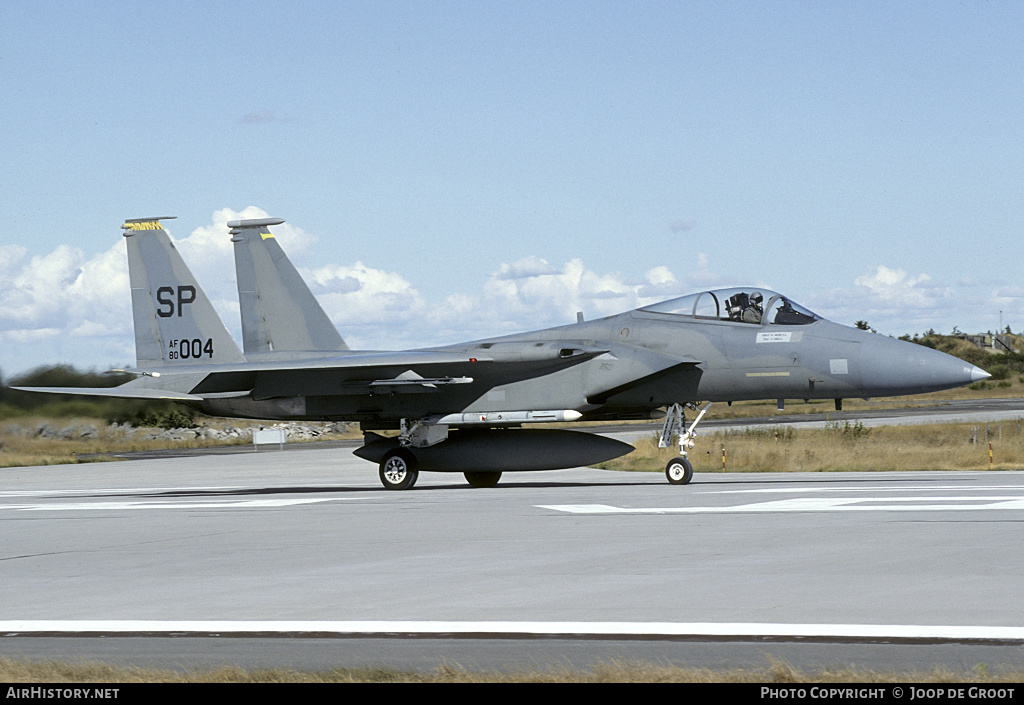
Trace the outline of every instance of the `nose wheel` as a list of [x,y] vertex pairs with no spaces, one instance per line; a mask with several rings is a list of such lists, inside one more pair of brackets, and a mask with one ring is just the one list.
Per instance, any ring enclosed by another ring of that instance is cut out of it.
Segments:
[[692,479],[693,473],[692,465],[686,457],[676,457],[669,462],[666,467],[666,476],[669,483],[676,485],[682,485],[689,484]]

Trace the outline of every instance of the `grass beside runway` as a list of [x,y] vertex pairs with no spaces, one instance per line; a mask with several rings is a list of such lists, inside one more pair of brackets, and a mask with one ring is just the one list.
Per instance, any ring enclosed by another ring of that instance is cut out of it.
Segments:
[[[855,421],[837,423],[831,430],[790,432],[768,427],[738,434],[710,434],[705,426],[690,457],[696,472],[722,471],[722,447],[726,450],[726,470],[740,472],[777,471],[902,470],[988,470],[988,430],[993,437],[994,470],[1024,469],[1024,451],[1021,447],[1019,423],[957,424],[943,426],[874,428],[865,433]],[[252,444],[249,436],[232,441],[195,438],[187,440],[143,439],[140,432],[130,436],[124,428],[109,428],[104,420],[93,418],[57,418],[18,416],[0,421],[0,468],[117,460],[113,454],[136,451]],[[984,389],[965,388],[926,395],[865,401],[853,399],[844,400],[845,417],[855,416],[858,411],[940,406],[951,401],[967,401],[997,398],[1024,398],[1024,382],[1015,377],[996,390],[989,381]],[[832,400],[788,401],[784,412],[778,412],[774,400],[711,405],[706,420],[740,419],[756,417],[797,418],[809,414],[828,414],[833,408]],[[619,470],[663,471],[665,464],[678,453],[671,449],[658,451],[656,443],[644,438],[633,453],[597,467]],[[92,426],[99,431],[96,435],[59,438],[38,436],[24,431],[46,423],[60,429]],[[258,421],[203,418],[203,427],[260,426]],[[555,425],[559,428],[615,426],[621,422]],[[362,437],[354,427],[348,433],[318,440],[356,439]],[[661,427],[660,419],[649,422],[653,439]]]
[[428,671],[406,670],[388,667],[335,668],[309,672],[296,669],[246,669],[230,666],[207,670],[173,670],[114,666],[100,662],[58,663],[0,658],[0,682],[9,684],[26,683],[66,684],[71,683],[109,684],[157,683],[762,683],[864,683],[887,684],[914,683],[952,683],[975,684],[1020,683],[1024,680],[1024,669],[990,670],[984,664],[962,669],[937,668],[924,671],[878,671],[847,666],[800,669],[784,662],[772,660],[762,667],[713,669],[646,663],[599,663],[584,669],[561,667],[503,672],[465,669],[457,665],[444,665]]
[[[118,460],[115,454],[128,452],[188,448],[219,447],[232,445],[253,447],[251,431],[234,439],[204,438],[198,432],[200,428],[187,439],[147,438],[148,434],[161,432],[160,428],[131,428],[109,426],[104,420],[95,418],[50,418],[29,416],[0,421],[0,468],[9,467],[41,466]],[[262,425],[260,421],[232,420],[204,418],[201,427],[217,428],[236,427],[244,430]],[[340,440],[360,437],[357,431],[319,435],[316,440]],[[57,433],[44,435],[34,432],[38,427],[51,426]],[[278,422],[263,422],[270,425]]]
[[[689,457],[696,472],[820,472],[847,471],[975,470],[1024,470],[1024,417],[1014,421],[867,427],[856,421],[832,422],[822,429],[797,429],[787,426],[764,426],[744,430],[700,434]],[[599,465],[603,469],[631,471],[662,471],[669,460],[678,455],[678,445],[662,449],[657,446],[657,434],[652,433],[634,443],[636,450],[628,455]]]
[[[731,472],[794,472],[946,470],[986,470],[990,468],[989,442],[992,446],[992,470],[1024,470],[1024,412],[1020,421],[866,427],[856,421],[835,421],[824,429],[796,429],[784,426],[763,426],[741,431],[701,433],[689,456],[696,472],[723,472]],[[98,437],[65,439],[8,434],[0,425],[0,467],[37,466],[117,459],[110,454],[129,451],[226,445],[223,441],[196,439],[188,441],[147,440],[126,437],[105,429]],[[601,469],[661,472],[669,460],[679,454],[677,445],[659,450],[654,425],[650,434],[635,443],[636,450],[626,456],[598,465]],[[251,441],[239,439],[236,443],[251,446]]]

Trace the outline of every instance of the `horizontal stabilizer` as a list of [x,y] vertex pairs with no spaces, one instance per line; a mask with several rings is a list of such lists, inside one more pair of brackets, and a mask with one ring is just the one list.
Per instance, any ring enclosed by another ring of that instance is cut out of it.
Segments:
[[[314,359],[277,360],[221,364],[205,364],[190,366],[187,372],[201,374],[218,374],[239,372],[284,371],[303,371],[348,370],[367,369],[377,367],[404,367],[463,364],[475,364],[493,362],[487,358],[471,357],[463,353],[454,353],[439,351],[387,351],[380,352],[354,353]],[[126,369],[127,373],[143,375],[165,372],[166,368],[155,367],[151,368]]]
[[97,396],[116,398],[180,401],[203,401],[203,397],[176,391],[141,387],[128,389],[124,386],[114,387],[89,388],[85,387],[11,387],[19,391],[74,395]]

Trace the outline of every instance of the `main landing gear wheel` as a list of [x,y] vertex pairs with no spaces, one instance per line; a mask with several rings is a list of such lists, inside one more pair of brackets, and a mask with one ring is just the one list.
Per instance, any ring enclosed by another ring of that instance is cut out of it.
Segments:
[[418,475],[415,458],[412,453],[402,447],[388,452],[383,458],[380,464],[379,476],[384,487],[390,490],[403,490],[412,488],[416,482]]
[[693,475],[692,465],[686,457],[676,457],[669,462],[666,467],[666,477],[671,484],[680,485],[684,485],[690,483]]
[[464,476],[471,486],[479,488],[487,488],[497,486],[502,474],[500,471],[477,471],[475,472],[465,472]]

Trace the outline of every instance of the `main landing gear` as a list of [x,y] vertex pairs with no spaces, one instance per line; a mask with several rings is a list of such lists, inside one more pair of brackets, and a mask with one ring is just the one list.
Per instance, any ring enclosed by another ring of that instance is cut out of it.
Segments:
[[[708,402],[700,411],[692,424],[684,431],[685,420],[683,410],[683,405],[677,403],[672,405],[668,408],[659,442],[659,448],[669,447],[674,435],[678,438],[680,456],[673,458],[667,465],[665,471],[669,483],[677,485],[689,484],[692,479],[693,471],[692,465],[687,457],[688,451],[693,448],[696,434],[696,427],[712,404]],[[686,404],[688,408],[697,409],[696,404]]]
[[448,435],[448,425],[426,424],[419,420],[411,422],[407,419],[402,419],[400,423],[400,447],[392,450],[385,454],[379,464],[379,476],[384,487],[391,490],[403,490],[413,488],[418,478],[417,462],[414,449],[427,447],[444,441]]
[[[380,462],[379,471],[380,479],[385,488],[391,490],[402,490],[411,489],[415,484],[418,478],[417,463],[412,451],[402,448],[389,451]],[[463,474],[470,485],[477,488],[491,488],[497,485],[502,475],[501,471],[468,471]]]
[[465,472],[464,476],[471,486],[479,488],[486,488],[495,487],[498,483],[502,474],[500,471],[475,471],[471,472]]
[[[427,448],[442,442],[448,438],[448,426],[439,424],[428,424],[418,421],[410,423],[403,418],[399,438],[400,446],[387,452],[382,458],[379,465],[379,476],[384,488],[391,490],[401,490],[412,489],[418,478],[418,463],[416,455],[417,449]],[[477,488],[489,488],[497,485],[502,475],[501,471],[468,471],[463,474],[470,485]]]
[[404,448],[398,448],[387,453],[380,462],[379,471],[380,480],[386,489],[393,490],[403,490],[413,488],[418,478],[415,457],[412,453]]

